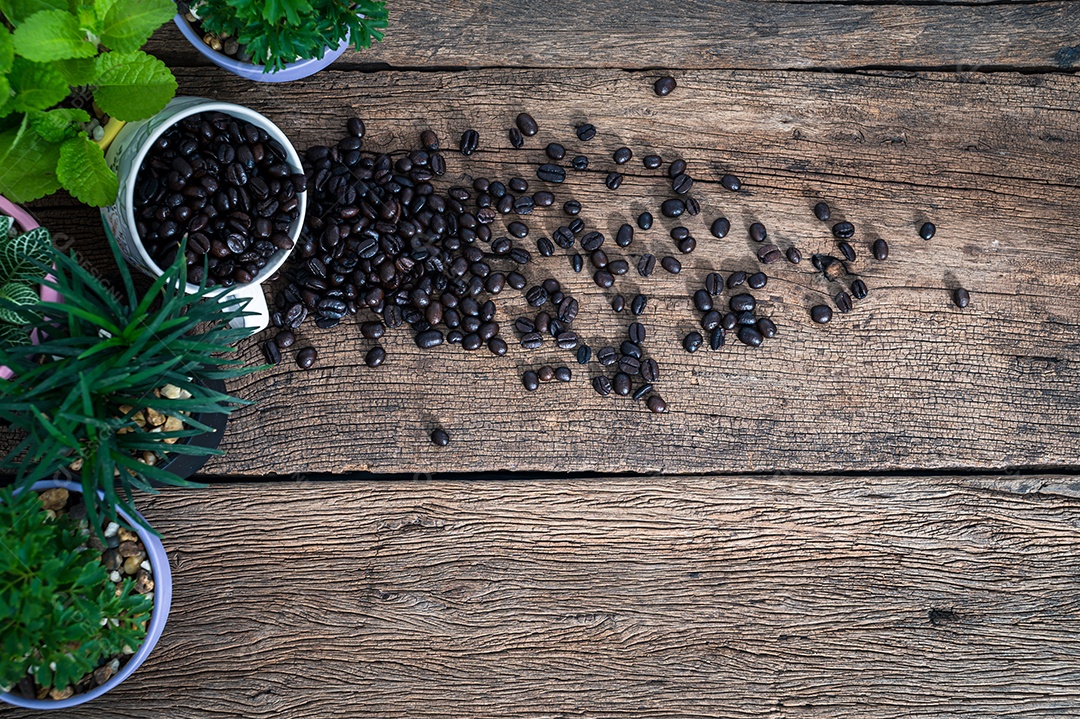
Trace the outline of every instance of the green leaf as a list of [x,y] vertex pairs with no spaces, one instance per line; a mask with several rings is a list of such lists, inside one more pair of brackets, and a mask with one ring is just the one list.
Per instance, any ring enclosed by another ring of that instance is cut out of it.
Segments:
[[51,255],[49,246],[50,236],[47,230],[40,227],[1,243],[0,248],[0,283],[17,282],[28,282],[37,283],[44,279],[44,273],[40,266],[49,264]]
[[5,243],[10,233],[13,223],[13,218],[6,215],[0,215],[0,243]]
[[0,0],[0,10],[14,26],[18,27],[29,17],[41,11],[48,10],[56,10],[69,11],[69,6],[67,0]]
[[107,166],[104,157],[104,152],[98,144],[90,140],[86,133],[82,132],[76,137],[64,141],[60,146],[57,176],[63,186],[79,201],[92,206],[103,207],[115,202],[119,187],[117,175]]
[[12,35],[8,29],[0,24],[0,74],[7,74],[11,69],[14,56],[14,44]]
[[13,324],[4,323],[0,323],[0,347],[9,347],[21,345],[28,345],[30,342],[29,334],[20,327]]
[[29,202],[54,192],[60,188],[60,183],[56,176],[56,166],[59,159],[59,145],[47,142],[34,132],[26,130],[26,122],[18,128],[0,134],[0,193],[15,202]]
[[142,52],[127,53],[110,52],[100,55],[97,59],[98,71],[97,88],[93,96],[99,107],[113,118],[128,121],[143,119],[160,111],[174,97],[177,87],[176,80],[163,62]]
[[71,108],[58,108],[48,111],[32,111],[27,113],[31,128],[46,141],[58,143],[75,136],[80,130],[79,123],[90,122],[91,116],[85,110]]
[[[15,305],[24,306],[31,306],[37,303],[39,296],[29,285],[19,282],[10,282],[0,287],[0,303],[5,299]],[[0,320],[4,322],[20,325],[28,321],[26,314],[18,312],[10,307],[0,304]]]
[[170,20],[177,12],[176,4],[171,0],[114,0],[105,15],[101,36],[102,43],[112,50],[120,52],[133,52],[140,49],[157,29]]
[[45,10],[34,14],[25,20],[14,32],[14,48],[19,55],[29,60],[37,62],[50,62],[64,59],[93,57],[97,52],[97,46],[80,27],[78,19],[69,12],[62,10]]
[[69,86],[59,72],[48,66],[16,57],[13,62],[13,67],[10,76],[11,88],[14,94],[10,104],[5,109],[24,112],[31,110],[45,110],[64,100],[69,95]]
[[70,86],[80,86],[92,84],[97,75],[96,57],[77,58],[58,61],[51,64]]

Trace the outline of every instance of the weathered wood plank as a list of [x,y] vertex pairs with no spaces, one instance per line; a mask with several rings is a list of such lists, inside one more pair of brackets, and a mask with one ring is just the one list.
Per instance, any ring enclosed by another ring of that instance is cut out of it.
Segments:
[[[160,645],[147,664],[109,697],[57,717],[259,717],[334,718],[366,714],[382,717],[779,717],[958,718],[1075,716],[1080,710],[1080,558],[1080,505],[1073,499],[1025,491],[1009,477],[886,478],[777,476],[614,479],[598,481],[389,482],[376,484],[288,482],[168,492],[147,504],[147,516],[165,535],[176,583],[172,616]],[[31,714],[7,709],[4,716],[20,719]]]
[[[1080,6],[1066,0],[1032,3],[978,4],[779,2],[752,0],[662,0],[636,3],[565,0],[544,1],[496,0],[485,2],[419,0],[407,3],[389,3],[390,25],[384,42],[360,54],[349,52],[336,65],[341,68],[384,64],[394,67],[553,67],[721,69],[861,68],[866,67],[989,69],[1006,67],[1023,68],[1074,69],[1080,65]],[[207,64],[171,25],[156,36],[148,49],[172,65]]]
[[[658,103],[642,74],[614,72],[324,73],[318,83],[269,87],[181,71],[182,91],[242,102],[275,118],[300,147],[337,137],[345,116],[357,112],[369,121],[368,148],[411,147],[421,128],[432,126],[451,146],[465,127],[479,128],[483,148],[470,160],[449,152],[450,175],[527,176],[551,139],[588,152],[595,164],[557,189],[560,204],[572,194],[586,205],[582,217],[612,237],[616,227],[667,194],[666,181],[632,161],[623,188],[613,193],[601,184],[613,149],[621,144],[690,160],[703,215],[680,219],[701,241],[681,275],[625,276],[615,286],[628,297],[641,289],[654,299],[642,319],[651,335],[646,348],[663,367],[659,389],[672,411],[653,417],[638,403],[595,396],[587,383],[598,367],[579,368],[568,353],[548,348],[531,354],[514,345],[503,359],[444,346],[422,354],[403,330],[387,334],[388,363],[376,371],[362,366],[369,345],[351,325],[326,332],[305,326],[302,338],[322,353],[316,368],[304,374],[288,364],[232,385],[235,392],[259,403],[240,412],[224,440],[228,455],[207,465],[212,474],[253,475],[356,471],[403,472],[515,470],[664,472],[1080,466],[1080,300],[1075,208],[1080,204],[1080,147],[1076,127],[1080,82],[1071,76],[963,78],[939,74],[810,77],[800,73],[687,72],[681,92]],[[756,352],[734,343],[717,353],[686,354],[678,341],[698,323],[689,298],[709,271],[757,268],[744,228],[759,218],[781,245],[835,253],[834,242],[809,209],[821,197],[860,227],[856,268],[870,287],[871,296],[824,328],[810,323],[808,309],[828,287],[807,263],[772,265],[770,285],[756,294],[781,335]],[[532,282],[556,275],[582,302],[575,328],[594,349],[621,340],[631,318],[610,313],[611,291],[598,290],[587,273],[572,275],[563,251],[528,267]],[[526,394],[519,381],[522,370],[546,363],[570,364],[575,382]],[[101,243],[92,211],[52,209],[41,213],[54,228]],[[504,131],[520,108],[530,110],[544,129],[520,153],[509,150]],[[642,252],[676,253],[666,232],[676,221],[660,221],[625,252],[632,264]],[[510,337],[512,320],[528,310],[519,292],[499,297],[499,317]],[[554,210],[531,214],[528,246],[563,220]],[[588,118],[602,133],[586,146],[572,139],[571,124]],[[706,227],[722,211],[735,227],[723,242],[709,237]],[[893,250],[884,264],[868,260],[867,243],[881,235]],[[963,313],[951,305],[948,291],[958,284],[971,290],[974,304]],[[739,172],[747,189],[736,195],[719,188],[717,180],[728,169]],[[437,423],[452,433],[450,447],[434,448],[426,437]],[[941,228],[932,243],[917,238],[915,227],[930,218]],[[254,363],[261,355],[253,342],[242,349]]]

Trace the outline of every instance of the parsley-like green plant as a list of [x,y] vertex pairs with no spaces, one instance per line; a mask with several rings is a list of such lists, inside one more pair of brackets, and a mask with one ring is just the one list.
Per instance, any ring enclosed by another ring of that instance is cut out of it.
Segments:
[[23,234],[17,234],[13,229],[14,224],[11,217],[0,214],[0,296],[11,302],[14,307],[0,307],[0,346],[29,343],[30,335],[23,327],[30,319],[29,314],[39,300],[38,285],[45,279],[45,273],[40,269],[49,258],[50,237],[48,231],[40,227]]
[[372,40],[381,41],[383,37],[381,30],[387,27],[388,13],[383,0],[200,0],[190,4],[207,31],[233,37],[244,47],[254,63],[264,65],[264,72],[280,71],[288,63],[301,59],[321,59],[327,48],[335,48],[347,37],[351,37],[351,43],[357,50],[370,47]]
[[[211,389],[203,381],[239,377],[261,368],[244,366],[241,359],[227,356],[233,344],[250,334],[251,328],[232,328],[229,323],[246,315],[247,300],[219,301],[214,295],[221,290],[203,285],[186,295],[187,268],[182,244],[175,260],[141,297],[136,291],[131,274],[115,245],[111,244],[123,288],[115,297],[111,286],[61,251],[51,250],[55,281],[44,281],[59,292],[63,302],[39,302],[32,325],[41,335],[40,345],[0,348],[0,362],[15,372],[12,380],[0,384],[0,413],[23,437],[0,463],[0,470],[15,474],[17,486],[25,488],[58,474],[73,473],[79,475],[91,526],[100,526],[99,515],[115,520],[117,505],[136,518],[132,490],[155,492],[151,482],[183,486],[197,486],[158,466],[138,461],[141,453],[205,455],[222,453],[184,441],[212,429],[195,417],[200,413],[228,413],[247,402]],[[140,425],[135,416],[149,409],[181,420],[185,428],[167,431]],[[182,391],[174,399],[154,392],[168,384]]]
[[125,121],[145,119],[160,111],[176,93],[177,82],[164,63],[140,50],[154,31],[176,14],[172,0],[0,0],[0,192],[15,202],[27,202],[52,193],[63,187],[81,202],[100,207],[114,203],[118,190],[118,176],[105,164],[103,148],[90,138],[83,126],[92,118],[85,108],[91,100],[110,117]]
[[29,674],[40,688],[64,690],[95,670],[102,661],[122,653],[126,647],[136,649],[143,642],[151,609],[149,597],[133,592],[133,581],[128,577],[119,585],[113,584],[101,559],[101,552],[87,547],[87,532],[65,514],[51,519],[34,491],[13,492],[11,487],[0,489],[0,671],[0,691],[7,691]]

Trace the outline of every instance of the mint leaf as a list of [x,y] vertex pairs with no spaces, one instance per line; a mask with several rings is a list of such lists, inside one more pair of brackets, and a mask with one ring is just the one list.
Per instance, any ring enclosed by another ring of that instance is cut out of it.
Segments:
[[47,10],[36,13],[28,18],[14,31],[14,41],[15,51],[21,56],[36,62],[49,62],[66,59],[92,57],[97,53],[96,43],[90,41],[85,31],[81,29],[77,18],[68,12],[60,10]]
[[30,123],[30,127],[45,140],[58,143],[75,136],[80,130],[78,123],[90,122],[91,116],[84,110],[72,108],[58,108],[50,111],[32,111],[27,113]]
[[57,168],[57,176],[63,186],[79,201],[91,206],[104,207],[115,202],[118,191],[118,177],[105,163],[104,151],[83,132],[78,136],[65,141],[60,147]]
[[7,74],[11,69],[14,56],[14,45],[12,35],[4,25],[0,25],[0,74]]
[[110,52],[100,55],[97,59],[98,75],[94,97],[99,107],[113,118],[128,121],[143,119],[152,116],[163,108],[175,94],[177,87],[176,80],[163,62],[142,52],[125,53]]
[[[21,282],[10,282],[0,287],[0,300],[7,300],[16,305],[22,306],[33,305],[39,301],[39,296],[30,286]],[[26,314],[5,306],[0,306],[0,321],[16,324],[22,324],[30,320]]]
[[50,64],[64,79],[71,86],[79,86],[92,84],[97,75],[97,67],[94,57],[76,58],[58,61]]
[[65,99],[69,93],[69,87],[60,74],[51,67],[16,57],[13,62],[13,68],[9,78],[14,96],[6,109],[24,112],[31,110],[45,110]]
[[109,49],[120,52],[133,52],[139,50],[156,30],[171,19],[177,12],[176,4],[171,0],[115,0],[105,15],[101,35],[101,42]]
[[59,145],[46,142],[36,133],[28,129],[28,122],[24,120],[23,125],[0,134],[0,193],[12,201],[20,203],[29,202],[56,191],[61,187],[56,177],[56,166],[59,159]]
[[56,10],[69,11],[68,0],[0,0],[0,10],[13,25],[17,27],[28,18],[38,12],[45,10]]

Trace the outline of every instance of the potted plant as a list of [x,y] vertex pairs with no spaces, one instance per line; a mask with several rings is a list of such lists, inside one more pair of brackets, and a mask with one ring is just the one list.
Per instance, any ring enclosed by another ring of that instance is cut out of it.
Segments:
[[220,67],[247,79],[268,82],[282,82],[305,78],[328,66],[352,44],[357,50],[370,47],[372,40],[381,41],[388,16],[383,0],[196,0],[190,3],[180,3],[181,9],[174,21],[186,38],[204,55]]
[[[49,257],[50,236],[45,229],[39,227],[27,213],[0,196],[0,296],[11,302],[14,307],[0,307],[0,347],[35,342],[38,336],[27,331],[25,326],[29,320],[28,314],[40,300],[56,300],[57,296],[54,291],[41,285],[47,274],[40,269]],[[11,371],[5,366],[0,366],[0,379],[10,379]]]
[[120,516],[129,528],[112,523],[90,527],[84,497],[75,483],[49,480],[22,492],[9,487],[0,489],[0,526],[5,527],[4,551],[0,551],[0,671],[0,700],[17,706],[42,709],[70,707],[91,700],[118,685],[146,660],[164,629],[171,602],[171,578],[168,560],[160,540],[121,511]]
[[[118,129],[118,122],[147,118],[162,109],[176,92],[177,82],[164,63],[139,50],[152,34],[176,12],[171,0],[116,0],[112,2],[44,0],[32,3],[0,3],[0,125],[0,192],[15,202],[28,202],[64,188],[81,202],[99,207],[114,202],[119,180],[104,162],[104,147]],[[87,109],[100,109],[102,116],[95,119]]]
[[99,278],[63,252],[52,250],[50,259],[55,266],[55,281],[46,281],[65,301],[39,303],[30,326],[43,334],[39,345],[0,348],[0,362],[10,367],[14,375],[0,396],[0,414],[23,436],[0,463],[0,470],[15,474],[16,486],[25,488],[58,474],[79,477],[91,526],[97,526],[100,515],[115,521],[118,506],[139,521],[133,503],[133,490],[155,491],[152,484],[192,486],[163,464],[173,456],[221,454],[216,448],[191,440],[215,429],[202,418],[206,415],[227,415],[244,402],[214,388],[213,383],[253,372],[259,367],[243,367],[240,360],[225,356],[251,329],[231,327],[230,322],[245,315],[246,300],[216,301],[206,285],[185,293],[186,263],[183,247],[143,297],[136,292],[131,274],[115,246],[111,246],[119,274],[119,288]]

